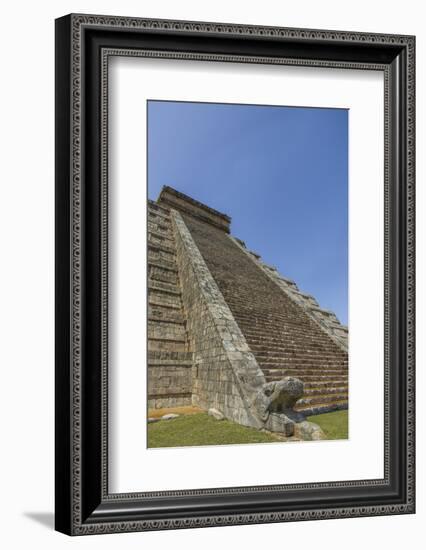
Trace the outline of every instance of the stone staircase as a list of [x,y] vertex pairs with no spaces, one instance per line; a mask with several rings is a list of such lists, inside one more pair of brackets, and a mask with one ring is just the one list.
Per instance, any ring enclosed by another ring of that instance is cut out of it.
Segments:
[[192,393],[192,359],[182,303],[178,272],[176,264],[176,251],[169,210],[149,200],[148,205],[148,408],[159,408],[191,405]]
[[346,408],[348,404],[348,358],[347,351],[312,319],[308,312],[283,290],[226,232],[182,212],[182,216],[211,273],[224,297],[251,350],[264,374],[266,381],[275,381],[287,376],[295,376],[304,382],[305,392],[303,398],[296,404],[296,410],[312,414]]
[[341,324],[334,312],[321,308],[315,298],[311,295],[300,291],[295,281],[281,275],[274,266],[271,266],[263,262],[260,255],[247,249],[244,241],[232,236],[233,241],[269,276],[292,300],[302,307],[307,314],[346,352],[348,351],[348,327]]

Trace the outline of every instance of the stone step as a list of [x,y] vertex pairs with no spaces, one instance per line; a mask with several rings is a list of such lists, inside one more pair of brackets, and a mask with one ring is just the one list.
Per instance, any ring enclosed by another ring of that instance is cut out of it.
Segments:
[[247,338],[262,339],[266,341],[271,340],[271,341],[292,340],[299,341],[297,342],[310,340],[314,342],[326,342],[330,347],[334,347],[337,351],[341,351],[341,349],[337,347],[333,340],[330,339],[329,336],[318,327],[322,334],[312,334],[309,328],[291,327],[289,325],[281,324],[278,330],[277,327],[259,327],[258,329],[253,325],[247,326],[240,322],[239,321],[237,316],[235,316],[237,322]]
[[167,307],[160,305],[154,305],[150,303],[148,306],[148,320],[163,322],[167,322],[183,324],[184,322],[184,317],[182,311],[178,309]]
[[[337,351],[341,351],[334,343],[325,332],[321,331],[321,333],[313,334],[312,333],[309,328],[291,327],[283,323],[278,329],[277,326],[265,327],[260,327],[256,328],[254,324],[246,325],[240,322],[237,315],[236,320],[246,336],[247,337],[253,337],[257,339],[261,338],[267,340],[275,341],[276,340],[280,341],[284,338],[287,340],[295,340],[299,341],[308,339],[314,342],[327,342],[330,346],[334,346]],[[322,330],[319,327],[318,330]]]
[[327,376],[325,375],[334,376],[347,376],[349,371],[340,369],[318,368],[292,368],[290,367],[277,369],[264,368],[261,364],[262,371],[267,375],[273,375],[294,376],[301,376],[318,375]]
[[344,382],[339,381],[313,382],[306,382],[305,380],[304,384],[305,390],[314,389],[324,389],[329,388],[340,387],[347,388],[348,386],[348,381]]
[[[319,375],[306,375],[302,376],[298,375],[299,376],[293,375],[299,378],[304,382],[310,383],[323,382],[330,383],[328,382],[347,383],[349,377],[340,375],[336,376],[323,375],[317,374]],[[267,382],[279,380],[285,376],[279,375],[265,375],[265,379]]]
[[[317,347],[325,347],[331,350],[335,350],[336,344],[327,335],[323,338],[314,338],[308,335],[309,333],[304,334],[296,331],[291,332],[285,331],[275,333],[271,331],[267,332],[254,331],[253,333],[244,330],[244,327],[240,326],[241,330],[248,341],[252,341],[253,344],[286,345],[290,343],[291,344],[303,345],[308,343]],[[340,350],[336,350],[338,353]]]
[[148,256],[148,265],[152,267],[157,268],[160,270],[168,271],[177,274],[178,272],[176,265],[177,264],[170,264],[170,262],[158,261],[154,260],[150,260]]
[[[266,339],[271,339],[280,340],[284,338],[286,339],[304,340],[311,339],[312,341],[329,342],[329,337],[326,333],[314,335],[313,336],[309,328],[295,327],[290,327],[284,323],[279,328],[275,325],[270,327],[264,326],[256,328],[255,324],[247,325],[241,323],[237,317],[238,324],[247,336],[253,336],[257,338],[262,337]],[[331,345],[333,345],[334,341],[331,341]]]
[[147,238],[148,248],[150,245],[159,246],[166,251],[168,251],[172,253],[175,253],[175,247],[174,242],[157,235],[152,232],[148,233],[148,240]]
[[155,232],[165,236],[170,239],[174,239],[172,228],[170,224],[171,223],[166,223],[161,219],[153,220],[150,218],[148,218],[148,231],[155,231]]
[[272,374],[276,373],[291,372],[307,372],[322,374],[320,373],[328,372],[341,375],[348,375],[348,369],[344,366],[337,364],[330,363],[312,362],[306,361],[297,363],[289,361],[279,367],[274,367],[267,363],[263,363],[260,361],[256,361],[263,372]]
[[156,321],[148,320],[148,339],[175,341],[186,341],[186,329],[184,323],[180,324],[172,322]]
[[168,351],[148,350],[148,363],[159,361],[185,362],[192,362],[193,358],[193,352],[189,351]]
[[259,355],[258,353],[254,353],[256,360],[266,366],[270,366],[272,368],[285,368],[291,365],[329,365],[336,366],[333,368],[348,369],[348,364],[346,360],[339,358],[333,358],[332,356],[322,357],[319,353],[318,355],[308,354],[304,354],[302,350],[297,354],[284,354],[280,355],[278,351],[275,356],[271,356]]
[[322,414],[339,410],[344,410],[348,409],[348,400],[344,400],[329,404],[331,403],[325,404],[318,404],[314,406],[310,405],[304,405],[299,406],[296,403],[295,410],[299,412],[303,412],[307,416]]
[[154,290],[150,289],[148,293],[148,304],[154,306],[159,306],[164,308],[168,308],[174,310],[182,310],[182,304],[180,294],[174,294],[167,292]]
[[[296,349],[294,345],[289,349],[289,344],[276,345],[272,346],[263,344],[255,344],[252,342],[250,342],[250,349],[252,352],[262,356],[276,356],[277,354],[285,356],[299,355],[299,348]],[[343,360],[347,360],[347,355],[343,352],[339,352],[333,353],[331,349],[326,353],[316,348],[311,349],[305,346],[302,351],[308,355],[316,356],[320,355],[323,357],[339,357]]]
[[148,235],[153,234],[157,236],[162,237],[167,240],[172,241],[173,245],[175,244],[175,240],[173,232],[171,227],[166,227],[166,225],[160,222],[156,222],[148,221]]
[[170,249],[175,249],[175,244],[174,239],[173,239],[153,230],[148,231],[148,242],[158,243],[169,248]]
[[[278,376],[293,376],[305,379],[312,377],[320,377],[334,380],[341,379],[348,380],[348,371],[340,371],[318,368],[299,368],[273,369],[275,370],[264,369],[260,366],[266,377],[267,376],[274,376],[275,378]],[[311,380],[307,380],[308,382]]]
[[332,332],[333,334],[342,338],[346,340],[347,342],[348,338],[348,329],[341,327],[333,325],[329,325],[328,327]]
[[150,240],[150,236],[148,233],[148,239],[147,243],[148,249],[148,254],[150,250],[156,251],[160,251],[164,254],[168,254],[171,256],[175,259],[175,255],[176,251],[174,246],[172,247],[162,244],[164,243],[158,242],[154,242]]
[[176,339],[167,340],[163,338],[159,339],[156,339],[150,336],[148,342],[148,347],[150,351],[167,351],[165,352],[176,351],[185,352],[187,349],[187,344],[185,339],[180,340]]
[[321,382],[326,382],[326,384],[320,387],[328,388],[331,382],[334,383],[334,388],[343,385],[348,385],[348,377],[340,375],[320,375],[322,374],[314,375],[304,375],[297,373],[288,373],[284,372],[282,373],[276,373],[272,374],[268,373],[264,373],[265,380],[270,381],[274,381],[281,380],[286,377],[290,376],[301,380],[308,385],[315,387]]
[[[229,300],[234,304],[240,308],[237,313],[242,322],[249,324],[255,323],[258,325],[273,325],[278,326],[280,321],[293,326],[308,327],[315,323],[312,318],[306,315],[305,309],[301,309],[299,305],[292,301],[288,305],[287,307],[283,307],[279,312],[273,309],[269,311],[269,302],[265,302],[266,307],[256,311],[252,308],[250,296],[241,296],[239,301]],[[294,311],[300,308],[300,312]]]
[[258,360],[264,363],[277,364],[285,365],[289,362],[295,361],[298,362],[306,361],[313,362],[320,361],[336,363],[347,366],[347,359],[338,356],[336,357],[331,354],[327,354],[304,352],[303,350],[290,352],[280,352],[280,350],[274,350],[268,353],[262,352],[260,353],[251,349],[252,352]]
[[[270,352],[261,351],[261,352],[256,351],[251,343],[247,341],[251,351],[262,361],[268,361],[271,363],[285,362],[286,360],[297,359],[301,357],[313,358],[311,359],[326,357],[327,359],[331,359],[333,355],[331,350],[326,348],[322,349],[310,347],[306,344],[305,346],[293,344],[289,344],[286,346],[280,346],[274,349],[274,346],[270,346]],[[347,363],[347,359],[339,353],[335,353],[335,360]]]
[[173,271],[167,270],[153,266],[149,265],[148,268],[149,272],[148,273],[150,279],[154,281],[158,281],[172,284],[177,286],[178,281],[177,273]]
[[281,320],[294,326],[308,326],[312,324],[312,320],[304,314],[301,318],[294,310],[299,307],[296,303],[291,303],[291,307],[282,308],[279,312],[269,308],[269,304],[266,300],[265,304],[265,308],[254,310],[249,296],[241,296],[241,302],[235,302],[231,299],[233,304],[238,305],[239,309],[237,313],[242,322],[249,323],[255,323],[259,325],[266,324],[273,324],[277,325]]
[[338,394],[324,394],[316,396],[310,397],[304,397],[298,401],[296,406],[297,408],[307,406],[312,406],[316,405],[321,404],[333,403],[342,401],[347,400],[348,396],[348,392],[343,392]]
[[324,337],[321,336],[315,337],[300,333],[296,331],[292,332],[287,331],[283,331],[279,333],[257,331],[252,328],[246,330],[241,325],[240,327],[248,342],[252,342],[254,344],[267,345],[285,345],[289,344],[304,345],[308,344],[312,347],[321,347],[341,353],[341,350],[337,348],[337,346],[324,332]]
[[164,241],[167,245],[171,246],[175,246],[175,239],[173,234],[171,231],[167,231],[158,228],[152,224],[149,224],[148,231],[148,235],[152,237],[153,236],[158,239],[164,239]]
[[156,224],[158,225],[166,228],[166,230],[170,230],[172,226],[170,216],[168,216],[162,213],[163,212],[155,211],[150,209],[149,211],[148,209],[148,218],[147,222],[149,228],[150,224]]
[[281,356],[277,354],[276,356],[261,356],[255,353],[253,353],[258,363],[264,365],[266,367],[270,366],[274,369],[274,365],[280,365],[284,368],[289,368],[292,364],[297,367],[304,366],[327,366],[348,370],[348,363],[344,360],[337,358],[334,359],[331,357],[323,359],[320,355],[314,356],[308,354],[304,355],[301,351],[299,355],[287,356]]
[[316,374],[321,374],[328,373],[340,376],[348,376],[349,369],[341,368],[337,365],[324,365],[306,362],[301,364],[288,363],[280,367],[271,368],[267,365],[265,365],[258,361],[257,363],[264,373],[274,375],[281,374],[285,372],[287,376],[292,376],[297,374],[295,373]]
[[295,298],[299,301],[311,307],[314,306],[314,307],[318,307],[318,303],[314,296],[308,294],[301,291],[296,287],[289,285],[287,285],[287,290],[289,290],[294,298]]
[[271,325],[276,327],[280,320],[285,324],[289,323],[295,326],[305,327],[309,327],[312,322],[309,317],[302,318],[295,316],[290,312],[286,313],[283,312],[279,313],[275,312],[271,315],[266,311],[255,311],[255,318],[253,315],[253,310],[248,309],[250,302],[245,301],[240,304],[243,308],[243,303],[246,309],[241,308],[238,312],[238,316],[241,322],[248,324],[255,324],[260,326],[265,325]]
[[309,340],[316,342],[326,343],[331,347],[335,347],[337,351],[341,351],[340,348],[336,348],[334,341],[329,338],[328,334],[324,333],[312,335],[310,328],[290,327],[288,325],[282,324],[278,330],[276,327],[259,327],[257,330],[254,325],[246,326],[242,323],[238,324],[248,337],[253,337],[257,339],[262,338],[266,340],[294,340],[299,342]]
[[155,265],[162,268],[177,271],[177,265],[175,259],[175,257],[171,256],[168,258],[163,254],[159,254],[158,252],[148,251],[148,265]]
[[148,220],[155,221],[153,222],[158,221],[165,224],[169,226],[171,226],[170,214],[148,207]]
[[345,325],[339,323],[339,322],[337,323],[329,323],[329,326],[337,330],[339,330],[345,333],[348,333],[349,331],[348,327]]
[[167,360],[149,360],[148,363],[148,367],[183,367],[190,368],[194,365],[192,361]]
[[[250,324],[254,322],[260,325],[264,323],[268,324],[271,323],[278,327],[282,322],[287,323],[293,326],[308,327],[313,324],[317,325],[306,313],[305,309],[299,308],[301,307],[288,296],[288,303],[284,305],[277,311],[274,305],[274,298],[270,296],[266,296],[260,308],[256,307],[253,301],[253,297],[249,294],[242,294],[237,301],[230,295],[228,303],[235,307],[236,313],[243,322]],[[283,291],[277,288],[277,291],[284,295]],[[298,313],[297,309],[301,310]]]
[[332,394],[343,394],[347,395],[348,393],[348,389],[347,385],[345,386],[338,386],[331,388],[326,388],[328,389],[322,388],[305,388],[304,395],[305,396],[331,395]]
[[149,234],[148,237],[148,250],[152,248],[162,250],[163,252],[167,252],[170,254],[175,254],[176,250],[174,246],[171,246],[156,238]]
[[278,344],[269,343],[261,349],[256,349],[255,345],[247,338],[247,342],[252,352],[265,357],[271,357],[283,355],[292,356],[300,356],[301,352],[302,352],[308,355],[317,356],[332,356],[340,360],[347,360],[347,355],[340,352],[333,353],[333,349],[327,346],[320,346],[306,342],[308,341],[298,343],[292,342],[281,342],[278,346]]
[[148,290],[151,291],[163,292],[180,296],[181,292],[180,288],[177,284],[173,284],[155,280],[149,278],[148,283]]
[[315,306],[310,308],[312,312],[317,314],[323,317],[331,319],[329,320],[337,321],[337,316],[332,311],[324,309],[318,306]]

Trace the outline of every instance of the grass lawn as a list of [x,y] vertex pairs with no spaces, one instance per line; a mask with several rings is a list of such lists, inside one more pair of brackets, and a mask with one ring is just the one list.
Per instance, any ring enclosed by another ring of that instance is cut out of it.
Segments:
[[307,417],[308,421],[315,423],[320,426],[326,435],[326,439],[348,439],[348,410],[342,410],[323,414]]
[[[279,437],[267,432],[262,432],[256,429],[242,426],[227,420],[218,421],[204,413],[182,415],[177,418],[148,424],[148,448],[235,444],[254,443],[268,443],[282,441]],[[317,424],[322,428],[326,435],[326,439],[348,439],[348,411],[336,411],[329,413],[307,417],[308,420]]]
[[163,447],[190,446],[215,445],[249,443],[258,443],[277,442],[280,440],[271,434],[259,431],[253,428],[245,427],[227,420],[218,421],[205,413],[182,416],[169,420],[165,420],[148,424],[148,448]]

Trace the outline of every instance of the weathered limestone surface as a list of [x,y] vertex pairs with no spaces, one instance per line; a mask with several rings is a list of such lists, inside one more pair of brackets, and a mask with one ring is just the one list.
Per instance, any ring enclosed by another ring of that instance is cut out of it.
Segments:
[[188,317],[188,324],[194,355],[193,382],[193,404],[205,409],[216,409],[221,412],[228,418],[247,426],[263,427],[263,420],[258,416],[254,401],[258,392],[262,391],[265,379],[239,328],[234,319],[178,211],[171,211],[176,237],[177,259],[182,285],[182,298]]
[[296,424],[294,433],[295,437],[299,438],[303,440],[311,441],[327,439],[321,427],[314,423],[306,421],[301,422]]
[[179,278],[176,262],[174,237],[171,227],[169,210],[150,202],[148,208],[148,408],[160,408],[189,405],[192,401],[192,354],[190,350],[184,314],[182,306]]
[[287,377],[281,380],[266,383],[263,388],[263,392],[269,399],[268,410],[272,412],[284,412],[288,410],[292,410],[296,404],[298,400],[302,397],[304,389],[303,382],[297,378],[291,377]]
[[245,339],[197,247],[179,212],[172,210],[172,218],[176,242],[176,255],[182,286],[182,298],[188,321],[188,326],[194,357],[193,388],[193,403],[202,408],[217,412],[232,420],[244,425],[278,431],[290,437],[294,432],[294,420],[286,413],[292,413],[292,409],[297,400],[303,395],[303,383],[295,378],[288,377],[278,382],[267,384],[263,374]]
[[228,216],[213,209],[195,200],[190,197],[167,186],[164,186],[158,199],[161,204],[196,217],[201,220],[222,230],[229,233],[229,229],[231,220]]
[[224,415],[219,411],[216,409],[212,408],[208,410],[208,415],[211,416],[217,420],[222,420],[224,419]]
[[292,376],[304,381],[304,396],[297,402],[296,409],[311,414],[348,407],[348,372],[347,351],[318,325],[297,302],[280,289],[276,282],[255,262],[256,258],[249,255],[229,235],[217,228],[183,212],[182,216],[210,272],[221,292],[262,371],[267,382],[279,380],[287,376]]
[[332,313],[321,309],[313,297],[300,292],[295,283],[283,277],[272,267],[265,264],[257,253],[247,250],[243,242],[229,235],[231,218],[168,187],[164,187],[157,203],[148,203],[148,407],[159,408],[194,404],[218,418],[223,416],[244,425],[279,432],[304,439],[321,439],[320,429],[304,420],[306,414],[314,414],[348,407],[347,331]]

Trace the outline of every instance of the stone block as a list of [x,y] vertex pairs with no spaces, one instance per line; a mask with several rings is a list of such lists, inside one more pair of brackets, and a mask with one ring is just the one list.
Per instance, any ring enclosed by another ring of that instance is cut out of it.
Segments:
[[218,410],[215,408],[210,408],[208,411],[208,415],[211,416],[217,420],[222,420],[224,419],[224,415]]

